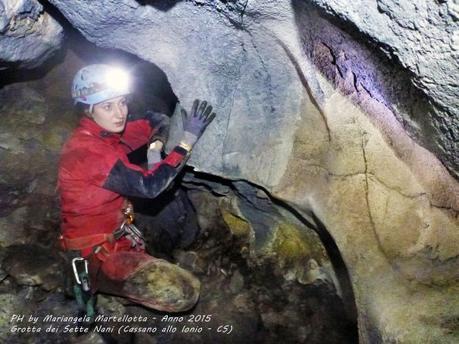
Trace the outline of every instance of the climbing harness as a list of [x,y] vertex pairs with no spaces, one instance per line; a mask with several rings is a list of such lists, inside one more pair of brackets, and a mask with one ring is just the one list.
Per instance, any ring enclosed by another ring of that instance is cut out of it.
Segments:
[[136,247],[140,249],[144,249],[145,247],[145,241],[143,235],[139,229],[133,224],[126,221],[113,233],[113,235],[115,240],[119,240],[121,237],[125,236],[131,243],[131,247]]
[[[64,251],[77,251],[93,247],[91,255],[96,255],[94,261],[96,266],[92,266],[92,271],[98,271],[100,266],[100,262],[105,260],[113,251],[116,251],[116,242],[124,237],[130,241],[132,247],[141,250],[145,250],[145,241],[142,232],[133,224],[134,220],[134,213],[132,205],[129,201],[125,209],[121,209],[125,219],[120,226],[111,233],[100,233],[74,238],[68,238],[63,235],[59,236],[61,246]],[[87,259],[82,257],[77,257],[72,259],[72,268],[75,281],[74,288],[74,293],[77,301],[80,307],[92,321],[95,315],[95,305],[96,297],[92,290],[91,285]],[[94,277],[97,273],[90,273]],[[102,252],[103,255],[97,254]]]
[[96,299],[95,295],[91,293],[91,289],[89,277],[88,266],[88,261],[84,258],[80,257],[72,258],[72,268],[74,275],[75,281],[74,288],[74,292],[77,302],[81,309],[87,316],[90,320],[91,323],[94,319],[95,313],[95,303]]
[[99,253],[103,247],[108,254],[112,251],[104,244],[108,243],[112,244],[124,237],[131,242],[131,247],[135,247],[142,250],[145,248],[145,240],[141,231],[133,224],[135,217],[132,204],[128,202],[127,207],[121,210],[124,216],[124,220],[120,226],[111,233],[101,233],[83,236],[75,238],[68,238],[62,235],[59,238],[63,251],[72,250],[80,250],[92,247],[94,247],[93,253]]
[[[131,247],[141,250],[145,250],[145,241],[142,232],[133,224],[134,220],[134,213],[132,205],[129,201],[125,209],[121,209],[125,219],[119,227],[111,233],[100,233],[74,238],[68,238],[63,235],[59,236],[61,246],[64,251],[77,251],[93,247],[92,253],[98,256],[95,262],[103,261],[114,251],[116,251],[116,242],[124,237],[131,242]],[[74,293],[77,301],[80,307],[92,321],[95,315],[95,306],[96,296],[91,290],[91,285],[88,267],[88,260],[82,257],[77,257],[72,259],[72,268],[75,281],[74,288]],[[98,270],[101,262],[99,262],[97,267],[92,266],[92,270]],[[99,255],[102,250],[103,255]],[[96,273],[90,276],[98,275]],[[115,247],[111,244],[115,243]]]
[[129,202],[126,208],[122,210],[125,218],[124,222],[121,225],[119,229],[115,230],[113,234],[116,241],[117,240],[124,236],[131,241],[131,247],[136,247],[140,249],[145,249],[145,240],[143,235],[141,231],[133,224],[135,217],[132,204]]

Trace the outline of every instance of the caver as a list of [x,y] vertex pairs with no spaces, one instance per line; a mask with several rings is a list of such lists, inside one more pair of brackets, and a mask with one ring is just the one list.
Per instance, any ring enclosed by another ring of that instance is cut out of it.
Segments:
[[[194,306],[199,297],[200,281],[189,272],[167,261],[153,257],[146,253],[142,234],[135,225],[133,208],[127,197],[154,198],[167,188],[177,175],[190,155],[193,146],[215,116],[207,102],[196,100],[189,114],[182,109],[184,121],[184,134],[178,145],[162,160],[158,152],[164,142],[169,119],[166,115],[151,111],[142,116],[128,114],[129,74],[114,66],[97,64],[84,67],[75,76],[72,87],[72,98],[84,114],[79,124],[63,148],[59,166],[58,187],[60,193],[62,230],[61,243],[64,250],[79,253],[73,260],[73,267],[77,282],[86,295],[92,295],[97,291],[118,295],[145,306],[164,311],[174,312],[185,311]],[[153,143],[148,153],[148,170],[130,163],[127,154],[148,143]],[[89,306],[91,298],[85,300]],[[76,293],[81,300],[83,295]],[[94,311],[89,307],[89,313]]]

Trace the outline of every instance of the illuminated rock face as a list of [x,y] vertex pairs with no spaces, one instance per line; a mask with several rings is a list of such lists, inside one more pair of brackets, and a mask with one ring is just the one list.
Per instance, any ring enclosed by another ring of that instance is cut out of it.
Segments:
[[[413,80],[438,106],[445,105],[443,112],[434,112],[422,94],[412,89],[410,79],[397,73],[403,71],[364,47],[352,43],[352,38],[318,17],[318,13],[296,1],[269,1],[231,2],[197,1],[177,2],[168,6],[163,2],[120,1],[116,2],[74,2],[51,0],[65,17],[91,41],[103,47],[120,48],[156,64],[165,71],[174,91],[185,107],[189,107],[195,97],[205,98],[216,106],[218,115],[194,151],[190,164],[202,171],[232,179],[244,179],[263,187],[273,196],[285,202],[318,226],[323,225],[333,237],[349,270],[358,308],[360,338],[363,343],[388,342],[414,343],[427,342],[453,342],[458,340],[457,311],[459,304],[459,279],[458,184],[434,154],[419,145],[406,133],[407,128],[419,136],[419,141],[438,154],[453,174],[456,157],[457,125],[453,120],[455,96],[436,96],[441,88],[430,87],[429,79],[445,82],[451,75],[451,58],[446,58],[448,65],[433,67],[419,73]],[[393,43],[403,67],[426,66],[422,60],[410,62],[401,38]],[[390,39],[367,27],[368,37],[379,37],[381,43],[391,46]],[[435,69],[446,73],[433,77],[430,73]],[[405,87],[398,91],[390,88],[401,83]],[[435,120],[424,120],[420,114],[431,115]],[[458,90],[453,83],[450,91]]]
[[459,109],[458,105],[459,91],[457,77],[459,66],[459,4],[454,1],[442,1],[370,0],[357,2],[334,0],[314,0],[310,1],[319,8],[321,13],[350,28],[359,36],[373,44],[393,61],[412,73],[411,82],[424,93],[431,103],[427,112],[422,116],[418,113],[423,110],[416,106],[411,116],[404,115],[406,127],[426,146],[442,157],[443,163],[457,172],[459,164]]
[[49,14],[45,12],[43,6],[37,0],[0,0],[0,70],[11,67],[20,68],[33,68],[39,66],[60,48],[63,37],[63,29],[59,23]]
[[[253,1],[189,1],[183,2],[122,0],[115,2],[82,2],[75,4],[60,0],[51,0],[64,16],[91,41],[103,47],[114,47],[131,52],[146,60],[156,63],[166,72],[180,100],[188,106],[195,95],[188,90],[193,89],[218,104],[222,114],[232,112],[233,118],[239,114],[250,112],[268,114],[282,122],[284,112],[293,113],[298,105],[291,102],[298,90],[289,75],[294,71],[277,39],[283,42],[300,62],[308,82],[312,85],[314,72],[306,64],[312,49],[306,42],[320,30],[324,39],[328,40],[326,28],[333,26],[318,17],[322,14],[329,20],[346,27],[355,39],[375,46],[375,51],[387,56],[382,66],[398,81],[382,92],[381,87],[368,84],[380,81],[373,73],[367,73],[364,66],[354,72],[356,79],[362,79],[369,92],[392,109],[410,134],[425,147],[436,154],[454,175],[458,175],[459,109],[457,102],[459,95],[456,78],[458,63],[458,8],[452,1],[398,1],[392,0],[359,2],[314,0],[309,6],[302,0],[286,1],[261,0]],[[234,141],[231,147],[224,148],[220,145],[213,150],[216,164],[232,165],[221,158],[228,152],[237,152]],[[284,143],[277,146],[276,153],[283,153],[290,145],[284,134]],[[264,127],[267,139],[276,134],[272,129]],[[338,66],[347,57],[335,55]],[[262,90],[246,96],[246,90]],[[402,88],[400,74],[406,75]],[[259,126],[256,120],[250,119],[252,126]],[[265,173],[276,173],[267,168]],[[219,138],[226,136],[221,131]]]

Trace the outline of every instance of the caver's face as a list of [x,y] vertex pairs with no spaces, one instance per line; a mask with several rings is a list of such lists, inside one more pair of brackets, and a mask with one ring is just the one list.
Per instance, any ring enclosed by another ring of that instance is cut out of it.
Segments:
[[125,127],[128,110],[127,100],[126,96],[118,96],[120,97],[113,98],[94,105],[93,110],[89,115],[98,125],[109,132],[114,133],[119,133],[123,131]]

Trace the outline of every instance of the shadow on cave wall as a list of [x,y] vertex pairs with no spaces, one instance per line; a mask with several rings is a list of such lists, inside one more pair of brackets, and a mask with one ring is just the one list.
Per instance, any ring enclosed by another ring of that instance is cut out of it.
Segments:
[[356,308],[355,298],[349,273],[346,265],[336,243],[325,226],[316,215],[312,211],[308,214],[312,221],[311,223],[308,219],[294,208],[287,204],[279,200],[275,200],[274,202],[278,202],[280,206],[284,207],[296,217],[306,226],[316,231],[320,238],[326,250],[338,279],[341,288],[343,301],[345,306],[346,313],[349,319],[354,321],[357,326],[357,306]]
[[[270,212],[276,213],[275,207],[284,209],[304,226],[304,230],[312,230],[317,233],[324,247],[336,274],[346,313],[347,319],[355,324],[354,330],[357,331],[357,311],[352,285],[347,267],[336,243],[325,226],[315,214],[311,211],[306,214],[301,213],[292,206],[282,200],[275,198],[266,190],[259,186],[246,181],[232,181],[215,176],[200,172],[189,171],[185,177],[184,182],[185,187],[190,188],[189,184],[205,187],[211,192],[218,194],[229,194],[225,189],[230,189],[234,192],[239,195],[240,202],[247,208],[252,207],[256,208],[260,213],[259,215],[252,215],[256,220],[252,219],[252,222],[261,224],[265,227],[265,221],[261,220],[263,216]],[[264,229],[257,230],[255,225],[255,237],[268,236],[271,234]],[[260,197],[260,192],[266,195],[270,198],[267,200]],[[263,242],[265,238],[257,240]],[[357,332],[353,333],[357,337]]]
[[165,12],[169,10],[174,7],[177,3],[184,1],[182,0],[164,0],[160,1],[150,0],[136,0],[137,2],[143,6],[147,6],[146,5],[154,7],[157,9]]

